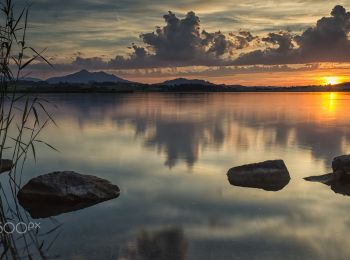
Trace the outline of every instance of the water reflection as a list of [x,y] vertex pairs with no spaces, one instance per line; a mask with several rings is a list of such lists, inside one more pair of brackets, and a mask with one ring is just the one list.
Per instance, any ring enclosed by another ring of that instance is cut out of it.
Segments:
[[200,158],[200,154],[208,148],[219,149],[226,145],[234,146],[236,151],[253,148],[260,149],[271,147],[280,147],[295,146],[309,150],[314,158],[324,160],[328,164],[333,155],[343,153],[349,142],[350,134],[347,130],[350,124],[347,119],[350,113],[345,105],[350,96],[346,94],[280,94],[276,93],[264,94],[229,94],[165,95],[117,96],[109,97],[103,96],[64,97],[58,101],[60,108],[60,116],[79,122],[80,128],[84,129],[91,126],[91,121],[98,125],[114,124],[121,128],[127,127],[134,132],[135,136],[142,138],[144,147],[155,149],[158,153],[166,155],[165,165],[171,168],[182,160],[189,166],[193,166]]
[[[349,95],[337,94],[333,99],[333,106],[329,106],[329,94],[260,94],[143,95],[94,96],[88,95],[50,96],[59,107],[54,116],[60,128],[48,129],[45,136],[63,153],[51,155],[45,150],[38,151],[39,164],[28,169],[26,177],[30,178],[41,172],[56,169],[66,169],[89,172],[119,185],[124,195],[117,200],[104,203],[80,211],[59,215],[58,219],[66,225],[61,238],[55,245],[58,252],[64,252],[64,257],[74,259],[120,259],[139,254],[137,238],[142,230],[147,230],[147,245],[154,244],[162,230],[180,226],[188,244],[186,255],[187,259],[348,259],[350,253],[347,238],[350,231],[349,198],[331,193],[327,186],[306,182],[302,178],[328,171],[327,167],[334,156],[349,153]],[[276,158],[284,158],[292,179],[284,189],[276,193],[230,186],[225,173],[230,167]]]
[[59,203],[31,201],[25,200],[27,201],[21,201],[20,199],[20,203],[23,208],[27,210],[27,211],[33,219],[47,218],[57,216],[61,214],[66,213],[72,212],[87,208],[95,205],[100,203],[102,202],[91,202],[69,203]]
[[127,251],[125,259],[132,260],[140,259],[141,260],[183,260],[187,259],[188,242],[181,228],[177,227],[173,228],[166,228],[162,230],[153,232],[142,230],[139,234],[135,242],[130,242],[126,251]]

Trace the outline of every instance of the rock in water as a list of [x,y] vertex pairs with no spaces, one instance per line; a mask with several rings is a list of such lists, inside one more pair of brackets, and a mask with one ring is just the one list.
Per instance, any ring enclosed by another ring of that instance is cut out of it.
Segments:
[[333,191],[338,194],[340,194],[346,196],[350,196],[350,181],[342,179],[337,179],[336,174],[332,173],[327,174],[318,176],[312,176],[304,178],[307,181],[314,182],[318,182],[326,185],[330,187],[332,191]]
[[346,196],[350,196],[350,155],[342,155],[334,158],[332,163],[333,173],[328,174],[319,176],[314,176],[303,178],[308,181],[315,182],[319,182],[331,187],[332,190],[336,193],[341,194]]
[[31,215],[34,218],[42,218],[76,210],[91,206],[100,202],[112,199],[118,197],[120,193],[118,186],[112,184],[108,181],[94,176],[84,175],[74,172],[67,171],[63,172],[56,172],[43,175],[32,179],[19,191],[17,196],[20,203]]
[[7,172],[5,171],[9,171],[11,170],[13,166],[13,162],[11,160],[1,159],[0,162],[0,173]]
[[350,180],[350,155],[343,155],[333,159],[332,166],[334,174],[335,172],[335,177],[337,180],[342,179],[346,179]]
[[257,188],[262,189],[268,191],[277,191],[282,189],[288,184],[290,180],[290,176],[287,168],[285,164],[282,160],[274,160],[272,161],[267,161],[259,163],[252,164],[235,167],[230,169],[227,174],[229,181],[232,185],[244,187]]

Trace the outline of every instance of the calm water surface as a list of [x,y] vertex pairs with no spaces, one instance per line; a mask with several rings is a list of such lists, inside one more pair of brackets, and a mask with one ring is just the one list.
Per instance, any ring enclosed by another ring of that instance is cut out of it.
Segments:
[[[88,208],[54,217],[61,224],[59,237],[51,248],[52,255],[58,254],[64,259],[176,259],[350,259],[350,197],[334,193],[330,188],[322,184],[306,182],[303,178],[312,175],[320,175],[330,172],[332,157],[350,152],[350,95],[338,93],[246,93],[241,94],[202,94],[58,95],[46,96],[59,107],[54,110],[58,127],[50,126],[42,137],[60,150],[60,154],[42,146],[38,154],[38,163],[28,165],[24,178],[24,182],[35,176],[57,170],[70,170],[100,176],[118,185],[122,191],[119,198]],[[275,192],[231,186],[225,174],[232,166],[278,158],[284,159],[293,180],[282,191]],[[44,228],[47,220],[42,220]]]

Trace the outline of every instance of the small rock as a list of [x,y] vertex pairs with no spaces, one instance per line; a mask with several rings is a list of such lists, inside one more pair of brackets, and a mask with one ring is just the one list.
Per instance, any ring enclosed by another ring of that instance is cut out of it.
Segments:
[[5,171],[10,171],[12,169],[13,165],[13,164],[12,160],[1,159],[0,162],[0,173],[7,172]]
[[307,181],[314,182],[318,182],[326,185],[330,187],[332,191],[336,192],[335,193],[347,196],[350,196],[350,181],[342,179],[337,179],[337,178],[336,174],[332,173],[328,174],[327,174],[319,176],[313,176],[305,178],[303,178]]
[[267,161],[259,163],[245,165],[233,168],[229,170],[227,174],[229,181],[232,185],[244,187],[257,188],[262,189],[268,191],[277,191],[282,189],[288,184],[290,180],[290,176],[287,168],[282,160],[275,160],[271,161]]
[[84,175],[75,172],[67,171],[62,172],[56,172],[43,175],[32,179],[20,189],[17,196],[20,204],[35,218],[51,216],[91,206],[100,202],[112,199],[118,197],[120,193],[118,186],[112,184],[108,181],[94,176]]
[[333,171],[335,174],[336,179],[346,179],[350,180],[350,155],[343,155],[333,159],[332,165]]

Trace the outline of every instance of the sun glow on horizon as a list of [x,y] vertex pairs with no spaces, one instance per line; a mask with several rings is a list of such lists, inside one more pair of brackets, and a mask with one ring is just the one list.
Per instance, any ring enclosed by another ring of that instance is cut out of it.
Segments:
[[326,76],[328,77],[323,77],[323,85],[329,86],[330,85],[335,85],[341,83],[341,78],[337,76]]

